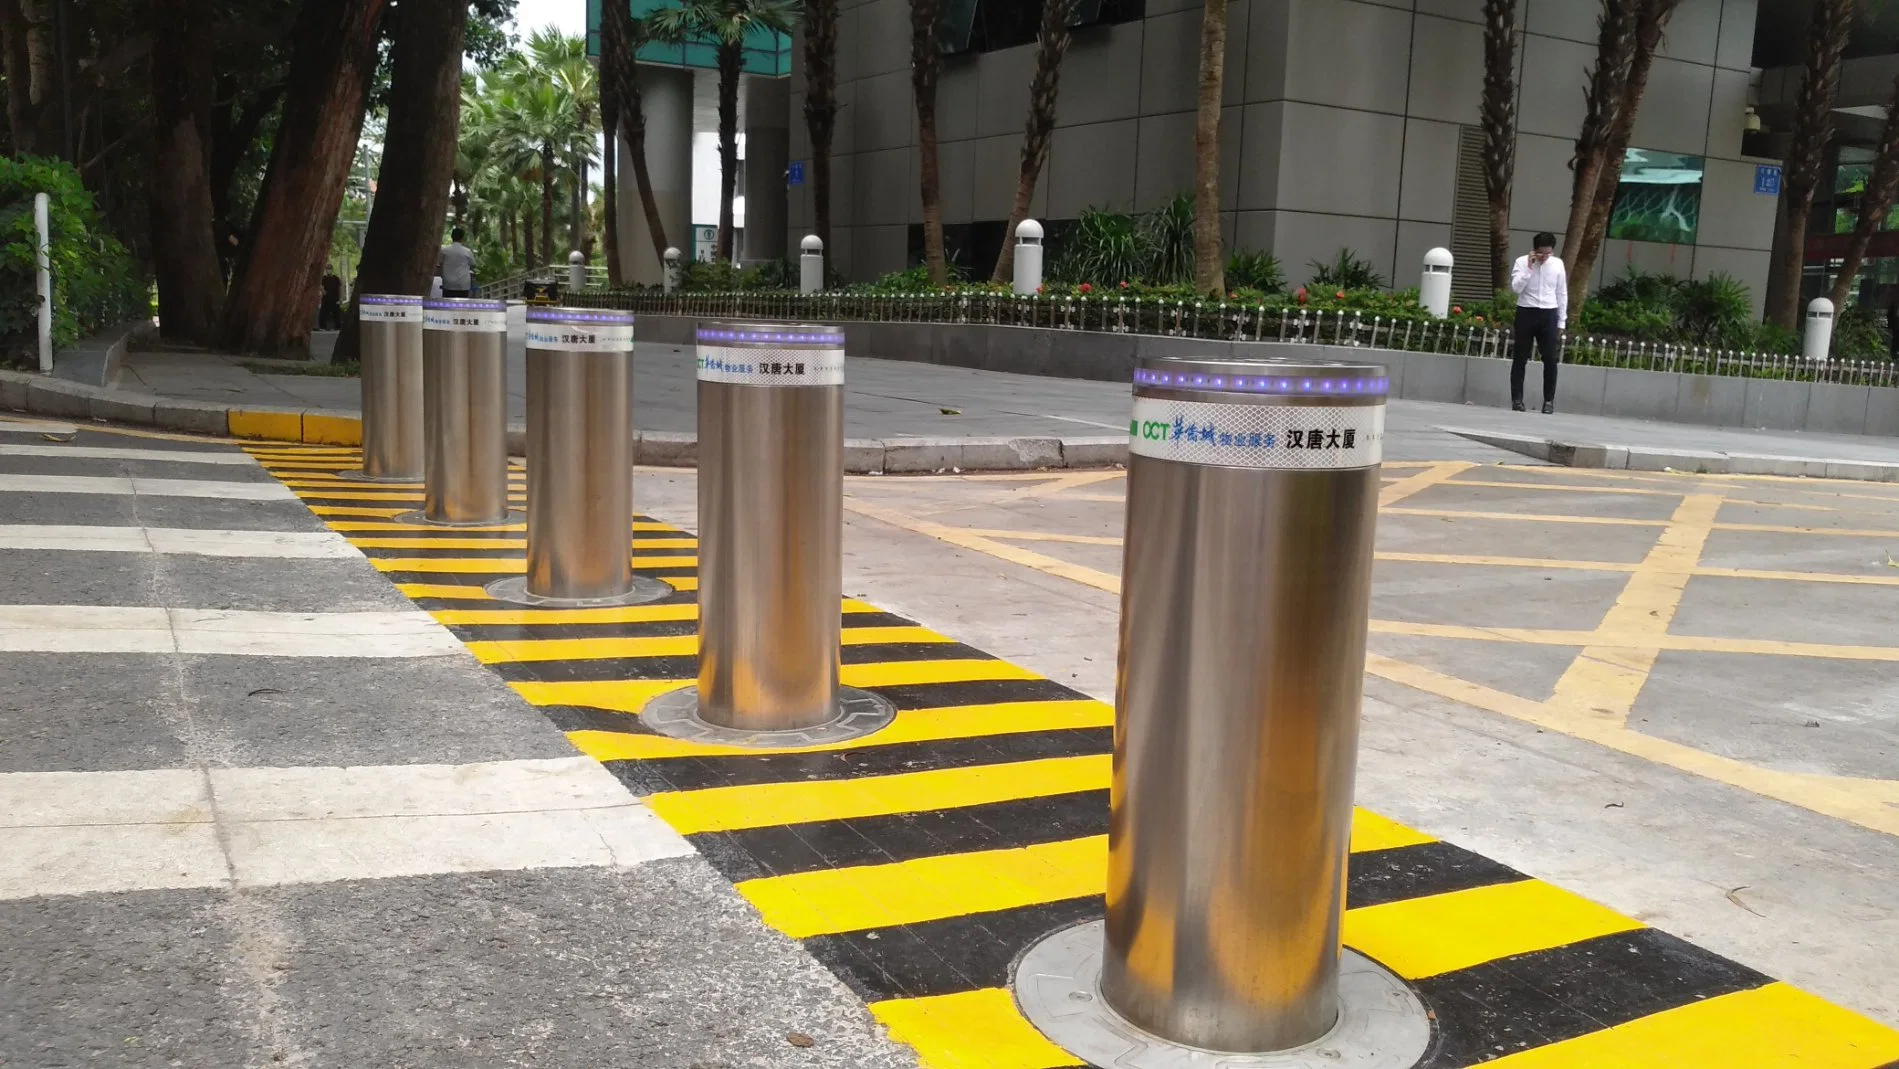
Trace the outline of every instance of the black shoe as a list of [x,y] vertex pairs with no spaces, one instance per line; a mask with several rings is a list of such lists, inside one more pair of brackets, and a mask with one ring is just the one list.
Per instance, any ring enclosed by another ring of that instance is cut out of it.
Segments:
[[1541,410],[1542,414],[1553,414],[1553,402],[1549,401],[1545,401],[1542,406]]
[[1522,412],[1525,411],[1525,407],[1524,402],[1520,399],[1514,399],[1512,402],[1512,411]]

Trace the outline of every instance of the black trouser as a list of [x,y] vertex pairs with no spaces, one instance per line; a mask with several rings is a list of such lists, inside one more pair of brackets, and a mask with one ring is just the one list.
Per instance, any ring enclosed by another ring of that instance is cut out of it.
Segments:
[[1543,403],[1553,403],[1561,354],[1561,335],[1558,324],[1558,310],[1552,309],[1519,307],[1516,311],[1514,329],[1514,351],[1510,375],[1510,388],[1513,402],[1521,402],[1524,396],[1525,372],[1533,344],[1540,349],[1544,365]]

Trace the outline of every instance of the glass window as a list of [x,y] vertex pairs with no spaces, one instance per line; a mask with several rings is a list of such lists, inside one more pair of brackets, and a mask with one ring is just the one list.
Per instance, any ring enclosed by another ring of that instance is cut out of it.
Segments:
[[1704,168],[1704,158],[1632,148],[1627,150],[1608,230],[1611,239],[1692,245],[1696,236]]

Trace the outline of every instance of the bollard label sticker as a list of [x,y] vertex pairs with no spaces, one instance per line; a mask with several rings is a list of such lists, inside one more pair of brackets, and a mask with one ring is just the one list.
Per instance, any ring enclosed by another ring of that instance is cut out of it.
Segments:
[[571,324],[530,322],[525,327],[525,344],[528,349],[595,352],[625,352],[634,349],[634,326],[630,324]]
[[845,354],[843,349],[793,349],[731,348],[700,345],[697,349],[697,378],[701,381],[764,386],[838,386],[844,383]]
[[431,308],[423,310],[424,329],[460,332],[501,332],[507,329],[506,311],[496,310],[458,309],[452,310]]
[[1382,404],[1346,406],[1242,405],[1135,397],[1130,428],[1130,453],[1149,457],[1197,464],[1268,469],[1351,469],[1372,466],[1381,462],[1386,407]]
[[424,317],[423,309],[419,304],[389,304],[364,302],[358,305],[359,320],[365,322],[375,321],[386,322],[422,322]]

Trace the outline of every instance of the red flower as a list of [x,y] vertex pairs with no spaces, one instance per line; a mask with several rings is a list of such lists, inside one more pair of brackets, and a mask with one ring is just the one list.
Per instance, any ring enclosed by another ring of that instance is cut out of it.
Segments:
[[1046,285],[1044,284],[1038,286],[1035,293],[1040,294],[1046,293]]
[[1092,292],[1092,285],[1085,282],[1079,285],[1078,289],[1081,294],[1087,294]]
[[1345,291],[1340,290],[1335,293],[1335,298],[1341,300],[1345,299],[1346,295]]
[[1484,321],[1484,317],[1481,315],[1474,316],[1474,321],[1480,323]]
[[1120,288],[1123,290],[1127,290],[1129,287],[1129,282],[1124,280],[1120,284]]
[[1454,305],[1451,310],[1452,315],[1460,315],[1464,313],[1461,305]]
[[1306,288],[1302,286],[1298,288],[1295,295],[1298,302],[1302,305],[1308,303],[1308,293]]
[[1229,299],[1238,299],[1238,295],[1237,291],[1229,292]]

